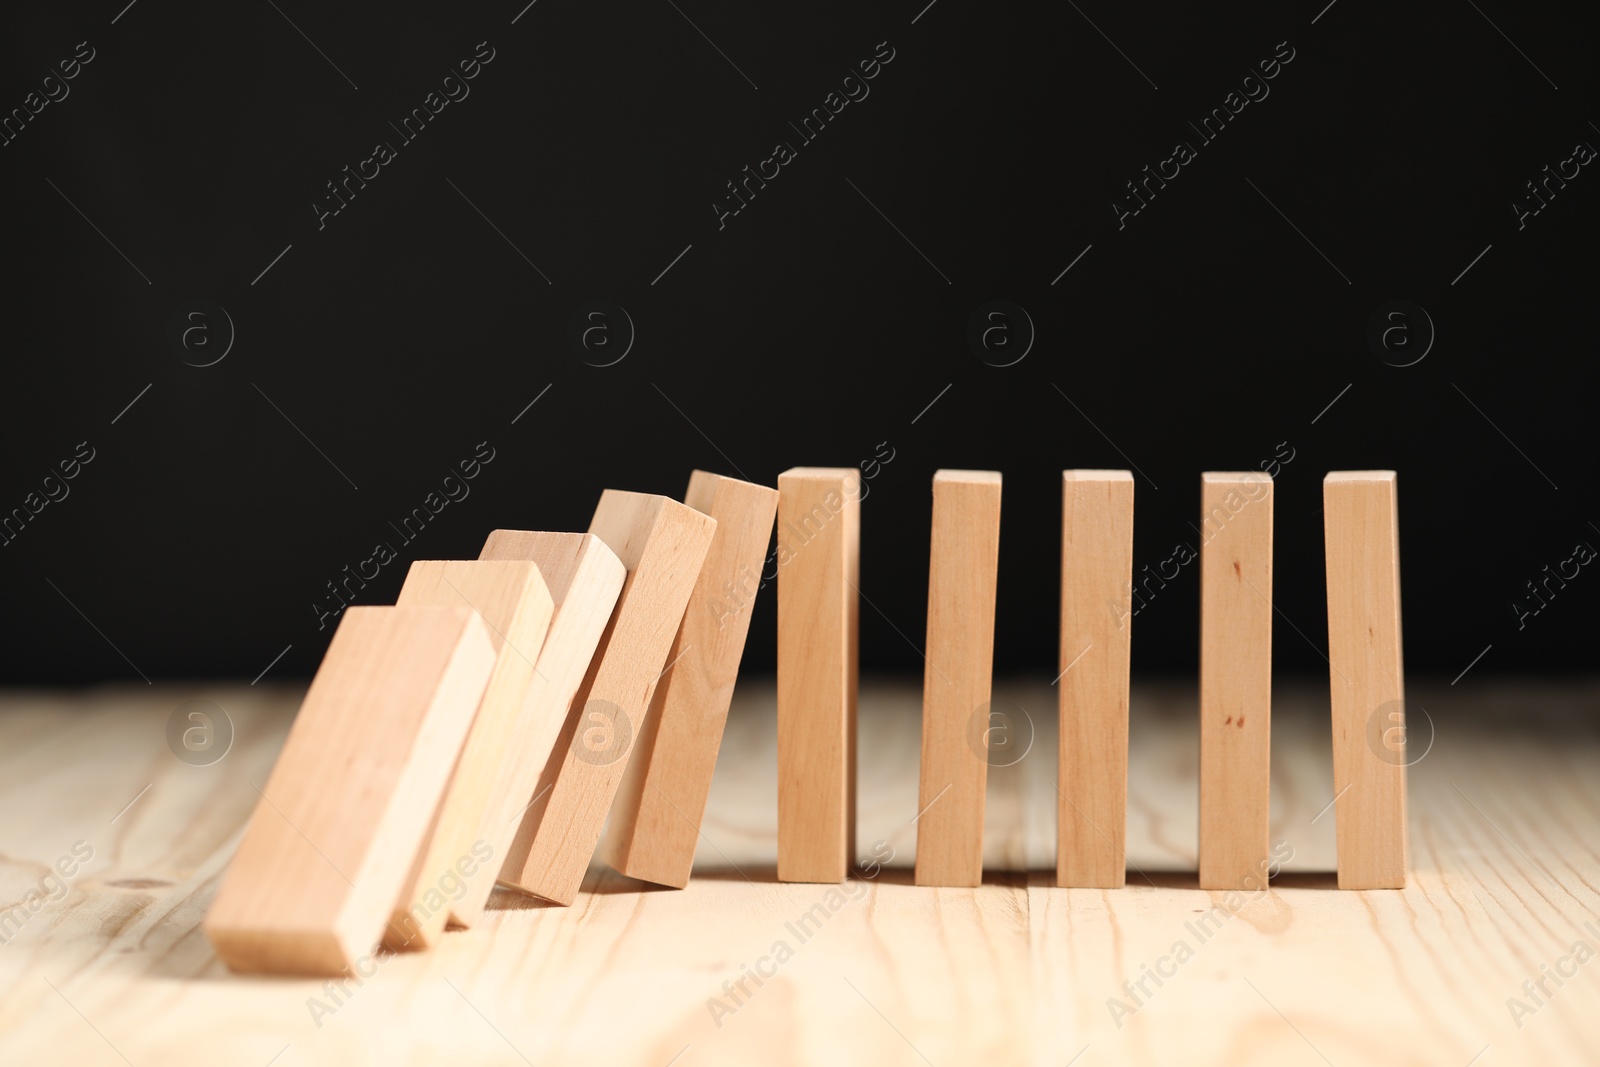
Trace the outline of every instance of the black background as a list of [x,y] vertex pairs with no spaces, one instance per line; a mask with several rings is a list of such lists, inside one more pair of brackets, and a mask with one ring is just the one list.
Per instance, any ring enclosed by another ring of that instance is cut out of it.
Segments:
[[[1486,4],[993,5],[951,0],[762,7],[715,0],[333,5],[108,0],[11,9],[0,33],[0,110],[13,109],[86,39],[96,56],[0,155],[7,331],[0,511],[17,507],[84,440],[96,458],[0,552],[6,683],[258,674],[287,646],[271,677],[310,673],[328,640],[312,605],[382,539],[401,550],[360,602],[391,603],[411,558],[474,557],[490,528],[582,529],[604,486],[681,495],[693,466],[766,482],[791,465],[853,465],[892,450],[863,503],[862,669],[921,671],[931,474],[939,466],[1003,470],[1006,474],[996,669],[1054,674],[1062,467],[1137,467],[1136,569],[1195,539],[1200,471],[1256,468],[1287,443],[1295,458],[1277,475],[1275,656],[1280,672],[1326,672],[1320,479],[1331,468],[1399,470],[1407,666],[1453,677],[1487,648],[1476,672],[1587,670],[1600,580],[1584,571],[1520,629],[1512,600],[1583,540],[1600,546],[1592,444],[1592,254],[1600,181],[1588,166],[1520,230],[1511,201],[1581,141],[1597,144],[1593,17],[1574,6]],[[721,230],[712,203],[885,40],[895,57],[796,159]],[[345,165],[355,166],[483,40],[495,59],[323,229],[312,206]],[[1253,70],[1286,40],[1295,58],[1122,230],[1111,204]],[[1190,565],[1135,620],[1135,672],[1190,672],[1197,662],[1197,567]],[[966,343],[969,317],[996,298],[1025,307],[1038,336],[1015,366],[990,367]],[[595,299],[626,307],[637,341],[620,364],[590,367],[566,340],[575,309]],[[1425,308],[1438,337],[1419,364],[1391,367],[1366,339],[1373,311],[1401,298]],[[168,344],[168,322],[194,299],[223,306],[237,331],[228,357],[208,368]],[[408,546],[390,529],[486,440],[494,461]],[[746,666],[772,666],[771,589],[760,597]]]

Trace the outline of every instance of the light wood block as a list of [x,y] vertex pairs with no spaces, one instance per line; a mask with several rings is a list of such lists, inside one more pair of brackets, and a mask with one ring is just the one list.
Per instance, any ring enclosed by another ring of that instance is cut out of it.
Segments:
[[476,611],[486,626],[497,652],[496,664],[434,820],[429,839],[419,853],[383,940],[392,951],[431,947],[443,933],[454,902],[465,897],[469,880],[491,886],[504,850],[479,835],[485,812],[505,760],[511,757],[507,747],[522,718],[528,691],[555,607],[537,566],[528,561],[418,561],[412,563],[396,603],[400,607],[464,606]]
[[1396,475],[1394,471],[1339,471],[1326,475],[1324,493],[1329,638],[1338,884],[1341,889],[1400,889],[1406,885],[1406,734],[1401,637]]
[[466,892],[450,906],[452,924],[470,927],[480,918],[497,876],[509,865],[513,877],[522,867],[511,862],[512,845],[526,812],[547,798],[566,756],[556,744],[619,598],[628,571],[616,554],[594,534],[497,530],[490,534],[479,559],[530,560],[536,563],[555,603],[555,613],[539,655],[520,717],[504,748],[499,772],[477,835],[493,849],[494,858],[466,883]]
[[925,645],[917,839],[914,879],[916,885],[971,887],[982,883],[983,836],[1002,481],[999,471],[937,470],[933,479],[927,629]]
[[860,478],[856,468],[792,468],[779,476],[777,669],[778,844],[777,875],[780,881],[838,883],[845,877],[855,849],[856,715],[858,668]]
[[494,643],[476,611],[463,607],[351,607],[344,613],[203,926],[219,957],[234,971],[340,975],[360,966],[378,944],[428,830],[495,665]]
[[688,885],[703,815],[778,507],[777,490],[699,470],[693,471],[684,500],[688,506],[717,520],[715,533],[667,661],[672,665],[660,681],[616,799],[601,853],[603,860],[629,877],[680,888]]
[[1201,889],[1254,890],[1265,884],[1271,859],[1269,836],[1273,513],[1273,483],[1264,472],[1202,474],[1199,840],[1199,882]]
[[651,701],[715,532],[716,519],[664,496],[605,490],[588,529],[616,554],[628,571],[620,598],[554,747],[562,759],[545,801],[532,804],[522,819],[499,879],[529,893],[563,905],[573,902],[602,833],[608,813],[651,706]]
[[1134,482],[1128,470],[1067,470],[1063,472],[1060,631],[1058,693],[1060,719],[1056,883],[1064,887],[1113,888],[1124,886],[1126,874],[1129,685],[1131,626]]

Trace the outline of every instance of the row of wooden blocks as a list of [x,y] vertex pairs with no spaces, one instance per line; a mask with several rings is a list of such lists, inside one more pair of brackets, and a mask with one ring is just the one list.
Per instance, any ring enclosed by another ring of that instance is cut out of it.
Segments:
[[[778,593],[778,879],[841,882],[854,856],[860,479],[856,469],[792,468],[771,488],[695,471],[684,500],[607,489],[585,534],[495,530],[476,561],[415,561],[394,606],[347,608],[203,925],[220,958],[237,972],[348,974],[376,952],[427,948],[450,926],[473,926],[496,883],[560,904],[571,904],[594,854],[626,876],[679,888],[687,885],[721,738],[775,522]],[[1132,598],[1132,481],[1127,471],[1064,471],[1058,882],[1067,886],[1122,886],[1125,867],[1128,659]],[[1200,881],[1205,888],[1239,888],[1268,869],[1272,482],[1262,473],[1203,476]],[[980,883],[1001,482],[997,472],[939,471],[934,480],[916,882],[960,886]],[[1366,710],[1401,698],[1393,472],[1340,472],[1326,481],[1330,641],[1338,812],[1340,886],[1400,886],[1405,870],[1403,765],[1369,753]]]

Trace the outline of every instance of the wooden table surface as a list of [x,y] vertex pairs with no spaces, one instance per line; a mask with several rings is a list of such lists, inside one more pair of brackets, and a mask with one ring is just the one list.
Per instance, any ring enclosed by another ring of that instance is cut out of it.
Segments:
[[[499,891],[481,928],[451,933],[437,952],[383,960],[362,983],[233,977],[219,963],[198,927],[298,705],[299,689],[238,686],[6,693],[0,708],[0,907],[0,972],[0,1063],[97,1065],[502,1064],[966,1064],[1473,1065],[1600,1063],[1600,967],[1575,941],[1600,951],[1600,683],[1537,688],[1474,677],[1469,685],[1412,683],[1412,756],[1433,745],[1410,770],[1411,883],[1405,891],[1339,892],[1333,888],[1334,820],[1327,686],[1279,686],[1274,711],[1271,837],[1293,853],[1269,892],[1237,898],[1196,889],[1196,699],[1194,686],[1134,686],[1127,889],[1109,891],[1054,888],[1055,691],[1041,682],[996,685],[996,699],[1013,703],[1019,749],[1030,719],[1036,736],[1019,762],[990,772],[983,887],[924,889],[909,884],[917,813],[918,693],[911,685],[864,684],[861,703],[858,845],[865,867],[843,888],[775,883],[774,695],[768,680],[742,684],[717,771],[694,879],[685,891],[656,890],[594,866],[572,908],[548,907]],[[180,763],[165,742],[169,714],[195,697],[225,708],[237,732],[228,755],[209,767]]]

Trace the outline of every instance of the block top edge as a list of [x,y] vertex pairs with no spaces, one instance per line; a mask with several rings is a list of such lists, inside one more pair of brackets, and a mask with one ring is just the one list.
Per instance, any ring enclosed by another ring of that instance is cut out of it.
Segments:
[[1062,471],[1063,481],[1100,481],[1113,482],[1132,481],[1132,473],[1128,470],[1106,469],[1066,469]]
[[1329,471],[1325,477],[1325,482],[1387,482],[1396,481],[1397,473],[1392,470],[1351,470],[1349,471]]
[[949,469],[942,468],[935,471],[934,482],[946,482],[988,484],[999,484],[1002,480],[1002,472],[986,470]]

